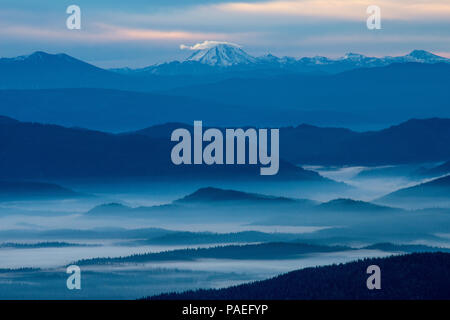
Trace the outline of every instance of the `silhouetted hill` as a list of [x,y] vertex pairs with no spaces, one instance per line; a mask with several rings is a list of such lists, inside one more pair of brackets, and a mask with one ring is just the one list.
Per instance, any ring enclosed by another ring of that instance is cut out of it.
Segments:
[[153,138],[139,134],[118,135],[82,129],[67,128],[59,126],[17,122],[3,118],[0,128],[0,145],[3,155],[0,159],[0,179],[27,179],[84,178],[97,179],[101,177],[113,178],[158,179],[179,179],[232,180],[263,180],[267,181],[280,180],[298,181],[323,183],[331,187],[341,188],[346,186],[324,178],[315,172],[306,170],[281,160],[279,174],[272,176],[260,176],[260,165],[240,165],[236,166],[216,165],[189,165],[175,166],[170,159],[171,149],[174,144],[170,139]]
[[[279,197],[268,196],[259,194],[249,193],[233,190],[227,190],[216,188],[210,187],[199,189],[193,193],[175,201],[175,203],[187,204],[192,203],[206,203],[229,202],[238,201],[242,203],[251,202],[256,202],[260,204],[265,203],[279,203],[277,204],[289,203],[290,204],[296,201],[294,199]],[[311,204],[313,203],[311,200]]]
[[116,203],[109,203],[96,206],[85,213],[86,217],[91,217],[93,218],[102,216],[107,217],[109,216],[119,218],[130,218],[134,217],[145,218],[150,218],[157,219],[158,217],[162,218],[164,217],[169,218],[171,217],[176,218],[177,216],[180,218],[188,216],[185,214],[180,214],[183,207],[172,203],[160,205],[131,207],[124,205]]
[[0,180],[0,200],[10,200],[42,198],[42,199],[53,198],[70,198],[83,197],[88,195],[75,192],[69,189],[67,189],[55,184],[38,182],[20,181],[4,181]]
[[17,120],[9,118],[9,117],[4,116],[0,116],[0,125],[17,124],[18,122]]
[[[212,299],[223,300],[264,300],[268,299],[279,300],[309,300],[324,299],[331,300],[350,299],[355,300],[390,299],[412,299],[417,300],[440,299],[450,299],[450,253],[415,253],[407,255],[385,258],[367,259],[351,263],[305,269],[291,272],[271,279],[218,290],[201,290],[178,293],[165,294],[147,298],[157,300],[208,300]],[[378,265],[381,270],[381,290],[367,290],[366,281],[369,276],[366,271],[369,265]]]
[[0,82],[0,89],[12,88],[17,89],[24,88],[31,89],[54,88],[85,87],[102,87],[114,84],[118,85],[121,84],[125,85],[126,81],[124,76],[108,71],[102,69],[74,58],[65,54],[50,54],[38,51],[30,55],[14,58],[4,58],[0,59],[0,72],[3,76]]
[[366,212],[370,213],[383,212],[387,212],[402,211],[404,210],[373,204],[373,203],[350,199],[337,199],[321,204],[316,208],[322,211],[341,211],[342,213],[355,212]]
[[245,260],[260,259],[264,260],[283,259],[293,259],[297,258],[301,255],[313,253],[335,252],[340,251],[352,250],[351,248],[342,246],[332,246],[312,245],[301,243],[293,243],[276,242],[272,243],[221,246],[205,248],[182,249],[153,253],[136,254],[124,257],[108,258],[97,258],[81,260],[76,262],[77,265],[116,264],[114,263],[144,263],[154,261],[191,261],[199,259],[234,259]]
[[91,215],[105,215],[103,214],[112,215],[124,215],[133,210],[129,207],[118,203],[107,203],[109,204],[105,204],[99,205],[93,208],[86,213],[86,214]]
[[145,74],[132,76],[103,69],[75,58],[63,53],[59,54],[50,54],[42,51],[38,51],[31,54],[14,58],[0,58],[0,72],[3,76],[0,80],[0,89],[45,89],[68,88],[96,88],[145,91],[174,88],[188,83],[195,84],[202,83],[205,81],[196,80],[190,76],[169,77],[152,74]]
[[440,199],[446,199],[450,201],[450,175],[443,177],[439,178],[423,183],[410,187],[398,190],[387,195],[377,199],[377,202],[385,203],[393,202],[401,200],[405,201],[413,199],[420,201],[428,198],[429,199],[438,201]]

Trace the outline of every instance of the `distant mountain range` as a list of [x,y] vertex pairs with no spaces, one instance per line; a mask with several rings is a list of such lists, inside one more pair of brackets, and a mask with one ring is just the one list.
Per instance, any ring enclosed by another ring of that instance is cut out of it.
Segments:
[[[270,299],[279,300],[313,300],[322,299],[341,300],[345,299],[362,300],[382,299],[387,300],[398,299],[402,300],[409,299],[420,300],[443,299],[450,300],[450,278],[441,276],[447,274],[450,267],[450,253],[417,253],[392,257],[367,259],[343,264],[303,269],[287,273],[268,280],[260,281],[222,289],[200,290],[177,293],[164,294],[148,298],[155,300],[262,300]],[[367,275],[366,270],[369,265],[378,265],[382,271],[382,290],[368,290],[366,286]]]
[[[415,198],[399,198],[393,207],[376,203],[341,198],[321,203],[305,199],[280,198],[234,190],[206,187],[198,190],[179,199],[163,205],[131,207],[117,203],[106,204],[94,207],[83,215],[84,218],[100,219],[104,218],[125,219],[144,219],[150,222],[203,223],[239,223],[253,228],[262,226],[276,228],[280,226],[319,227],[317,231],[284,236],[248,233],[222,234],[180,232],[182,233],[167,232],[156,236],[139,234],[139,241],[134,241],[130,244],[178,244],[183,243],[196,244],[217,243],[221,241],[230,243],[243,242],[290,241],[317,244],[335,244],[393,242],[405,243],[418,239],[440,242],[445,241],[438,235],[448,233],[448,209],[437,208],[439,198],[432,198],[426,203],[423,197],[416,198],[420,205],[414,204],[411,208],[407,207]],[[431,251],[426,248],[397,246],[384,248],[380,246],[366,249],[396,252]],[[447,193],[447,208],[449,207],[448,188],[444,187],[436,192]],[[418,210],[421,205],[428,208]]]
[[278,175],[270,177],[260,177],[258,166],[251,165],[229,166],[174,166],[170,159],[170,152],[174,143],[170,141],[170,133],[174,126],[192,129],[189,125],[167,124],[125,134],[113,134],[75,128],[21,122],[5,117],[0,117],[0,144],[4,154],[0,159],[0,179],[12,181],[23,179],[42,180],[72,178],[138,178],[156,180],[178,178],[225,181],[238,178],[239,180],[310,182],[344,187],[311,171],[303,169],[292,164],[353,165],[372,165],[444,161],[450,159],[450,120],[442,119],[413,120],[384,130],[360,133],[344,129],[321,128],[305,125],[280,129],[280,170]]
[[[130,90],[149,91],[165,88],[173,88],[195,83],[204,83],[239,77],[251,78],[281,74],[294,74],[298,73],[315,74],[333,74],[354,69],[380,67],[392,64],[417,63],[426,64],[449,63],[450,59],[439,56],[423,50],[415,50],[404,56],[392,57],[368,57],[360,54],[348,53],[337,59],[333,59],[321,56],[297,58],[289,57],[280,58],[270,54],[259,57],[254,57],[248,54],[236,45],[219,43],[210,47],[196,51],[184,61],[173,61],[137,69],[119,68],[106,70],[80,60],[63,53],[57,54],[51,54],[41,51],[13,58],[0,58],[0,73],[6,75],[0,82],[0,89],[33,89],[56,88],[104,88]],[[204,78],[195,80],[191,78]]]
[[[239,218],[245,214],[245,218],[250,218],[260,220],[265,217],[269,218],[270,224],[282,223],[282,221],[289,221],[288,217],[295,221],[300,220],[304,223],[309,222],[308,215],[319,217],[324,215],[338,217],[341,222],[356,216],[373,218],[383,214],[393,214],[406,213],[405,210],[349,199],[337,199],[322,203],[318,203],[307,199],[284,198],[232,190],[226,190],[218,188],[206,187],[198,190],[182,198],[167,204],[147,207],[142,206],[133,208],[117,203],[110,203],[97,206],[87,212],[86,216],[90,217],[113,216],[117,217],[168,218],[189,219],[196,216],[202,216],[204,222],[224,215],[233,219]],[[214,207],[214,217],[208,215]]]
[[[86,213],[86,216],[91,217],[111,216],[120,217],[164,218],[187,219],[191,219],[197,216],[203,217],[203,221],[223,217],[235,219],[254,217],[259,218],[267,215],[272,216],[274,212],[280,211],[298,214],[302,210],[314,210],[318,204],[313,200],[277,197],[234,190],[228,190],[211,187],[201,188],[190,194],[165,205],[143,206],[133,208],[117,203],[112,203],[100,205],[93,208]],[[214,207],[214,215],[209,214]]]
[[50,54],[38,51],[29,55],[12,58],[0,58],[0,72],[3,76],[0,81],[0,89],[31,89],[54,88],[95,87],[102,83],[106,86],[121,83],[123,76],[108,71],[89,64],[65,54]]
[[[276,59],[267,56],[264,63],[259,59],[244,62],[244,53],[235,48],[217,48],[220,59],[228,61],[239,54],[241,63],[227,62],[227,66],[211,65],[201,59],[210,57],[209,52],[195,53],[191,60],[183,62],[173,62],[141,70],[118,72],[99,68],[64,54],[53,55],[39,51],[28,56],[0,59],[0,114],[24,121],[34,121],[115,132],[136,130],[148,125],[169,122],[188,122],[200,119],[212,125],[235,125],[282,126],[306,123],[318,125],[351,127],[359,130],[382,127],[412,118],[450,117],[450,110],[446,103],[450,98],[450,66],[447,59],[438,57],[426,52],[417,51],[400,58],[371,58],[350,54],[342,59],[309,58],[295,59]],[[310,70],[294,67],[298,64],[309,66]],[[167,71],[153,72],[151,68],[159,68]],[[332,73],[319,68],[335,68]],[[279,67],[268,67],[274,63]]]
[[368,57],[361,54],[353,53],[347,53],[342,58],[333,59],[322,56],[296,58],[292,57],[278,57],[271,54],[270,53],[259,57],[252,56],[247,53],[238,45],[229,43],[209,42],[201,46],[200,50],[195,50],[188,58],[183,61],[175,61],[132,70],[128,68],[120,69],[112,69],[113,71],[124,74],[146,74],[169,75],[206,74],[217,72],[224,72],[255,71],[266,72],[270,69],[272,73],[282,73],[286,72],[295,73],[336,73],[357,68],[366,67],[376,67],[385,66],[394,63],[405,63],[410,62],[427,63],[450,62],[450,59],[439,56],[423,50],[415,50],[406,55],[394,57],[388,56],[379,58],[375,57]]
[[[147,76],[204,76],[219,73],[230,74],[225,77],[232,77],[244,72],[258,75],[284,73],[313,73],[317,74],[330,73],[336,73],[359,68],[368,68],[385,66],[395,63],[418,63],[431,64],[444,62],[449,63],[450,59],[433,54],[424,50],[414,50],[403,56],[370,57],[355,53],[347,53],[343,57],[334,59],[321,56],[296,58],[292,57],[279,57],[269,54],[258,57],[251,56],[238,45],[227,43],[210,43],[194,52],[183,61],[173,61],[137,69],[123,68],[116,68],[107,70],[99,68],[65,54],[51,54],[41,51],[37,51],[31,54],[10,58],[0,58],[0,73],[8,75],[8,81],[0,82],[0,88],[10,87],[15,84],[19,85],[20,79],[25,80],[21,75],[27,75],[28,85],[33,85],[37,88],[72,87],[91,87],[104,82],[103,88],[116,85],[125,86],[124,80],[132,81],[129,77],[122,77],[132,75],[147,80],[160,78]],[[71,74],[72,78],[67,80],[59,84],[53,80],[57,78],[64,79],[60,73],[64,70],[63,74]],[[23,87],[27,87],[27,83],[23,83]],[[70,83],[70,86],[63,86]]]

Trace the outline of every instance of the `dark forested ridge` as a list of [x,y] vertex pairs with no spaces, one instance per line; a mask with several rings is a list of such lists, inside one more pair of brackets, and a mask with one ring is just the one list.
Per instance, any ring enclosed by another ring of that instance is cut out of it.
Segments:
[[0,116],[0,148],[2,152],[0,159],[0,178],[5,180],[36,179],[44,178],[48,180],[53,179],[78,178],[101,179],[105,178],[118,179],[128,178],[133,179],[178,179],[182,177],[189,179],[206,179],[213,180],[217,179],[268,180],[278,180],[301,181],[323,183],[330,187],[343,188],[344,184],[334,182],[321,176],[315,172],[306,170],[280,159],[279,170],[278,174],[273,176],[261,176],[259,166],[248,164],[236,166],[225,166],[221,165],[177,166],[172,163],[170,155],[173,143],[168,139],[154,138],[138,134],[118,135],[89,130],[34,123],[19,122],[7,117]]
[[[280,157],[292,163],[330,165],[375,165],[398,164],[443,161],[450,159],[450,150],[447,146],[450,142],[450,118],[430,118],[428,119],[412,119],[384,129],[376,131],[357,132],[345,128],[321,127],[307,124],[280,127]],[[169,123],[162,125],[157,125],[133,132],[154,138],[169,139],[173,129],[182,127],[192,131],[192,124]],[[295,117],[300,123],[306,120],[301,117]]]
[[[412,299],[416,300],[431,299],[450,299],[450,253],[415,253],[407,255],[362,260],[351,263],[304,269],[292,272],[267,280],[250,283],[223,289],[190,291],[182,293],[165,294],[146,298],[157,300],[185,299],[204,300],[262,299],[293,300],[325,299],[329,300],[342,299]],[[381,270],[381,290],[367,290],[366,281],[369,276],[366,271],[369,265],[378,265]]]
[[[19,122],[7,117],[0,117],[0,146],[4,152],[0,160],[0,178],[9,180],[20,179],[87,177],[171,177],[176,176],[229,179],[238,177],[244,179],[269,179],[326,183],[342,188],[344,184],[335,184],[313,172],[294,165],[308,163],[342,165],[375,165],[437,161],[447,161],[450,157],[450,119],[436,119],[412,120],[384,130],[369,132],[356,132],[345,129],[321,128],[305,125],[280,129],[280,171],[276,176],[260,177],[258,166],[250,165],[230,166],[174,166],[170,160],[170,152],[174,144],[170,140],[170,130],[175,126],[169,123],[164,127],[150,128],[136,132],[118,135],[89,130],[34,123]],[[189,125],[184,126],[191,129]]]
[[98,246],[93,244],[73,243],[58,241],[54,241],[52,242],[46,242],[24,243],[20,243],[12,242],[0,243],[0,248],[9,248],[22,249],[43,248],[54,248],[77,247],[87,247]]
[[352,250],[350,247],[338,246],[313,245],[303,243],[274,242],[270,243],[243,245],[235,245],[219,246],[208,248],[194,248],[182,249],[152,253],[136,254],[124,257],[106,258],[97,258],[81,260],[76,262],[77,265],[95,265],[119,263],[142,263],[156,261],[191,261],[199,259],[234,259],[241,260],[258,259],[265,260],[288,259],[293,259],[305,254],[334,252]]

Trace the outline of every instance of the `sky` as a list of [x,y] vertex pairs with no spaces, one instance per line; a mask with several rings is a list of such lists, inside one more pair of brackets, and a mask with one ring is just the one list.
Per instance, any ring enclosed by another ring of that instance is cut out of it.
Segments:
[[[0,0],[0,57],[12,57],[40,51],[59,53],[63,52],[101,67],[141,67],[173,60],[181,60],[192,54],[186,50],[181,50],[179,46],[189,47],[205,41],[224,41],[238,44],[248,53],[255,56],[270,53],[279,56],[299,57],[320,55],[337,58],[350,51],[371,56],[402,55],[416,49],[426,50],[450,58],[450,0],[221,0],[129,0],[125,1],[103,0]],[[81,30],[70,30],[66,28],[67,8],[72,4],[81,8]],[[381,10],[381,30],[369,30],[365,24],[369,15],[366,11],[369,5],[378,5]]]

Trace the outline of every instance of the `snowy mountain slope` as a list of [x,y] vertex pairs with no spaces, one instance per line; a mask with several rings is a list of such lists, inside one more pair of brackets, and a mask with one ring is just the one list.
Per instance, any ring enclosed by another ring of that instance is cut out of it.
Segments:
[[[214,66],[219,66],[224,67],[241,64],[245,64],[256,63],[257,59],[251,56],[241,49],[238,45],[230,43],[210,41],[205,41],[199,46],[187,47],[191,50],[196,50],[193,54],[186,59],[186,61],[197,61],[203,64]],[[186,49],[186,46],[181,47]]]

